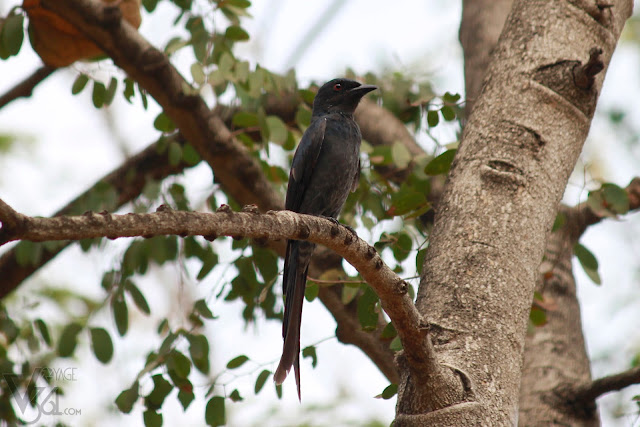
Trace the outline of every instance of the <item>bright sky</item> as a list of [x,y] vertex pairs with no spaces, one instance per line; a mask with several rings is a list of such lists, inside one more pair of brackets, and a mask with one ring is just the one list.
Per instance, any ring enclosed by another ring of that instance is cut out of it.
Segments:
[[[457,42],[460,2],[406,0],[401,2],[353,0],[346,2],[276,0],[256,2],[250,11],[255,18],[244,23],[253,40],[238,50],[239,56],[256,61],[271,70],[284,72],[293,65],[301,82],[323,81],[340,75],[347,66],[360,73],[391,68],[433,81],[439,93],[463,91],[461,51]],[[73,98],[69,91],[81,65],[56,73],[37,88],[32,99],[18,100],[0,111],[0,133],[19,134],[21,142],[10,155],[0,159],[0,197],[25,214],[47,216],[122,162],[125,153],[136,153],[159,136],[151,124],[159,110],[155,104],[143,112],[137,99],[132,107],[119,97],[107,112],[94,110],[88,90]],[[372,398],[389,384],[361,351],[329,339],[318,346],[318,366],[314,370],[306,358],[302,367],[303,407],[298,403],[292,378],[284,384],[284,398],[278,401],[270,381],[256,398],[252,389],[257,373],[233,380],[226,392],[238,388],[246,401],[227,405],[229,425],[248,426],[292,425],[307,422],[317,425],[361,425],[365,420],[377,418],[387,425],[393,419],[395,400],[385,401]],[[640,331],[637,327],[637,307],[640,297],[637,277],[640,223],[637,217],[607,222],[589,231],[582,242],[598,256],[604,285],[597,287],[576,267],[586,335],[596,377],[626,369],[633,354],[640,353]],[[141,369],[145,355],[158,341],[154,329],[164,315],[177,320],[182,307],[207,294],[216,285],[213,273],[200,285],[180,276],[177,267],[157,269],[139,284],[152,306],[152,318],[143,317],[135,308],[130,308],[132,329],[124,339],[117,339],[110,313],[99,313],[90,324],[109,327],[115,340],[115,357],[106,367],[95,360],[86,346],[79,354],[79,362],[63,361],[60,367],[78,366],[78,381],[72,384],[64,401],[66,406],[82,409],[81,424],[100,426],[120,425],[116,417],[106,416],[102,411]],[[214,302],[212,309],[221,319],[209,323],[206,332],[211,341],[212,371],[221,370],[229,359],[242,353],[274,370],[281,351],[280,323],[271,322],[244,329],[237,307]],[[98,300],[104,297],[98,283],[102,272],[112,266],[126,243],[121,241],[86,255],[74,247],[58,257],[21,288],[21,296],[46,284],[68,287]],[[596,163],[605,179],[623,186],[640,173],[637,145],[634,156],[620,146],[622,136],[612,135],[611,127],[601,120],[595,122],[583,160]],[[640,88],[637,72],[640,66],[637,47],[620,48],[609,70],[600,107],[630,106],[636,103]],[[305,305],[302,346],[331,337],[336,327],[331,317],[319,302]],[[35,70],[41,63],[26,43],[19,57],[0,63],[0,94]],[[196,389],[197,399],[184,415],[174,393],[167,398],[163,412],[165,425],[197,425],[203,422],[205,386]],[[176,15],[165,1],[152,21],[145,15],[140,32],[160,46],[170,37],[167,22]],[[204,165],[186,173],[184,180],[194,203],[207,196],[212,187],[210,171]],[[295,61],[295,48],[330,4],[335,10],[332,17]],[[576,173],[565,198],[571,205],[586,197],[582,174]],[[630,426],[636,419],[631,405],[624,405],[623,412],[631,415],[614,421],[608,409],[601,412],[606,425]],[[110,77],[116,69],[107,62],[89,67],[95,76]],[[127,425],[142,425],[141,404],[136,415],[126,418]],[[178,55],[179,67],[187,76],[190,63],[186,55]],[[3,15],[15,2],[0,2]],[[640,109],[635,108],[632,123],[640,123]],[[626,390],[624,403],[640,389]],[[611,409],[619,400],[607,398],[605,406]],[[65,421],[78,426],[78,417],[67,417]],[[53,319],[58,314],[50,307],[44,308]]]

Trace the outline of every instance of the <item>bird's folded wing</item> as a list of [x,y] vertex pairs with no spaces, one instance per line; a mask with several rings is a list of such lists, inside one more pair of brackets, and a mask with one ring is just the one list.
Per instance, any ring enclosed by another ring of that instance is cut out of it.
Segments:
[[306,189],[307,189],[321,151],[324,138],[327,120],[326,118],[321,118],[313,121],[304,134],[299,144],[294,156],[290,173],[289,183],[286,196],[285,209],[298,212],[302,203]]

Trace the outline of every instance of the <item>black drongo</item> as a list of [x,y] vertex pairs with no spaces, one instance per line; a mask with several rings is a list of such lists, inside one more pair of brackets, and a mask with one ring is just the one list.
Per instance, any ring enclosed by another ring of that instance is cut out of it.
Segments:
[[[360,171],[359,152],[361,141],[361,132],[352,116],[361,98],[377,86],[363,85],[350,79],[334,79],[324,84],[319,90],[314,100],[311,122],[304,134],[294,155],[287,190],[285,208],[295,212],[337,219],[349,193],[357,188]],[[283,290],[285,301],[283,328],[284,343],[282,357],[273,378],[278,385],[283,382],[292,366],[294,367],[298,395],[300,399],[300,379],[299,364],[301,315],[309,263],[316,244],[305,241],[288,240],[284,267]]]

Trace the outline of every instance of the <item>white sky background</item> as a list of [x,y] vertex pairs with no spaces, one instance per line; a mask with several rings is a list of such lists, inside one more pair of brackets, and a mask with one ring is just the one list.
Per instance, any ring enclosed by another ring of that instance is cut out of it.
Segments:
[[[354,0],[347,2],[315,38],[296,64],[287,63],[295,46],[328,5],[341,2],[280,0],[255,2],[250,11],[255,18],[243,23],[253,40],[236,51],[239,57],[254,60],[272,71],[283,72],[294,64],[300,82],[323,81],[340,75],[347,66],[359,73],[392,69],[431,79],[439,92],[463,92],[461,49],[457,42],[460,2],[407,0],[399,2]],[[19,134],[22,140],[10,155],[0,159],[0,198],[25,214],[48,216],[123,161],[123,150],[134,154],[159,136],[151,124],[159,109],[152,101],[146,113],[137,98],[132,107],[118,95],[109,110],[122,143],[117,143],[102,111],[94,110],[88,90],[73,98],[69,90],[80,66],[55,73],[37,88],[32,99],[15,101],[0,111],[0,133]],[[359,425],[374,417],[388,424],[393,418],[395,402],[372,399],[389,384],[361,351],[331,339],[318,346],[318,367],[314,370],[306,358],[302,364],[303,407],[298,404],[292,377],[284,383],[284,398],[278,401],[270,381],[256,398],[252,392],[257,373],[235,380],[226,391],[238,388],[245,402],[226,405],[230,425],[247,426],[293,425],[304,422],[314,425]],[[64,419],[72,425],[118,426],[123,422],[115,407],[113,416],[102,411],[141,369],[146,353],[160,343],[154,331],[159,319],[169,315],[173,327],[180,326],[180,314],[194,300],[209,295],[217,277],[215,270],[200,285],[180,276],[177,267],[157,269],[139,284],[152,307],[152,317],[146,318],[130,303],[130,332],[122,339],[117,338],[109,311],[93,317],[90,325],[109,327],[115,344],[115,358],[104,367],[90,353],[86,334],[78,362],[62,361],[60,367],[77,366],[79,380],[69,388],[64,405],[81,409],[83,415]],[[604,284],[597,288],[576,266],[585,332],[596,377],[626,369],[633,354],[640,352],[640,333],[637,327],[637,307],[640,300],[637,271],[640,223],[635,215],[618,222],[608,221],[589,230],[581,242],[597,255]],[[212,311],[221,318],[207,324],[206,332],[211,345],[212,373],[219,372],[230,358],[243,353],[274,370],[281,351],[281,325],[277,322],[262,322],[245,330],[237,307],[212,300]],[[99,285],[102,272],[113,266],[126,242],[116,242],[87,255],[74,248],[68,249],[21,287],[21,295],[47,284],[70,288],[99,300],[105,297]],[[596,163],[602,177],[623,186],[640,173],[638,147],[632,157],[621,145],[622,140],[605,121],[595,121],[582,160]],[[627,106],[634,112],[628,123],[640,123],[638,104],[640,57],[636,48],[619,48],[610,67],[599,107]],[[320,303],[305,304],[302,347],[332,336],[336,323]],[[41,64],[26,41],[19,56],[0,63],[0,94],[4,92]],[[196,399],[185,415],[172,392],[163,408],[165,425],[199,425],[203,421],[206,386],[196,388]],[[162,7],[156,17],[144,19],[140,32],[161,47],[170,36],[167,23],[176,15],[171,7]],[[194,205],[212,190],[211,173],[204,165],[188,172],[183,179]],[[624,406],[625,418],[613,419],[608,409],[617,405],[616,397],[601,399],[604,425],[627,426],[638,424],[631,405]],[[565,200],[572,205],[587,197],[582,173],[573,175]],[[91,68],[96,76],[110,77],[116,69],[106,61]],[[123,418],[127,425],[142,425],[141,404],[137,405],[138,414]],[[188,77],[190,56],[178,54],[179,68]],[[14,2],[0,0],[0,11],[4,15]],[[640,391],[638,386],[625,392],[626,399]],[[334,408],[346,392],[350,396],[338,409]],[[46,312],[53,320],[58,313],[49,307]],[[194,378],[194,386],[205,382]],[[257,366],[246,363],[247,371]],[[198,266],[188,265],[195,274]],[[25,309],[23,316],[33,316]]]

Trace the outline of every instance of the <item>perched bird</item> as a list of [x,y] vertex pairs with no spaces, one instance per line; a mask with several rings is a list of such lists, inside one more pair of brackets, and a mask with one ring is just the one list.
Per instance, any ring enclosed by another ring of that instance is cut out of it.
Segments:
[[[350,191],[355,191],[358,185],[360,172],[359,152],[361,141],[360,130],[352,115],[362,97],[378,87],[371,85],[364,85],[350,79],[335,79],[323,84],[315,97],[310,125],[304,133],[293,158],[286,197],[285,208],[295,212],[326,217],[336,221]],[[316,245],[306,241],[288,240],[285,257],[283,287],[285,302],[283,329],[284,343],[282,357],[273,379],[281,385],[293,365],[295,374],[298,396],[301,397],[299,363],[301,315],[309,262]]]

